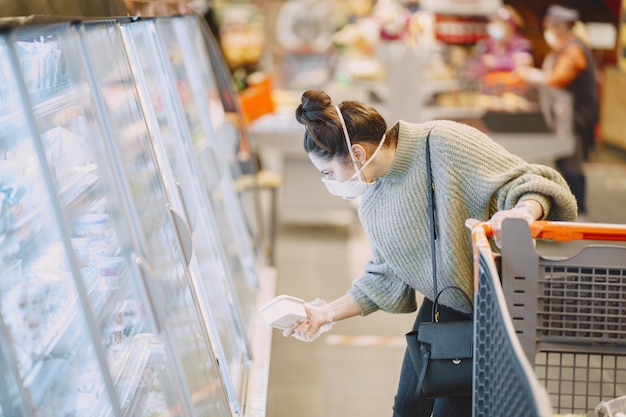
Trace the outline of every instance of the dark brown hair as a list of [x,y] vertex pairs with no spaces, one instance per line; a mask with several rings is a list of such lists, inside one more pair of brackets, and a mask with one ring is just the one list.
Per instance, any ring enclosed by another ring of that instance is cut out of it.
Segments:
[[[339,117],[330,98],[325,92],[318,90],[306,90],[302,96],[301,103],[296,110],[296,118],[298,122],[304,125],[306,129],[304,137],[304,148],[307,153],[312,153],[318,157],[325,159],[349,159],[349,153]],[[384,119],[373,107],[357,101],[345,101],[338,105],[347,127],[351,143],[371,144],[377,146],[386,130],[386,124]],[[386,147],[395,142],[395,138],[387,138],[383,146]]]

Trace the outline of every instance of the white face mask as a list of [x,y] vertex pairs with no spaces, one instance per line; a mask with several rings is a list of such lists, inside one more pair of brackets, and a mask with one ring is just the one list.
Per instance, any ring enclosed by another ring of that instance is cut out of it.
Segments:
[[493,23],[491,23],[487,25],[487,31],[490,37],[496,41],[501,40],[505,37],[505,30],[501,25]]
[[345,199],[353,199],[365,193],[369,187],[375,183],[368,183],[364,181],[361,173],[366,167],[375,157],[381,148],[385,140],[385,136],[384,134],[378,146],[367,161],[363,165],[359,170],[357,163],[357,161],[352,150],[352,146],[349,137],[346,125],[340,110],[338,106],[334,106],[337,112],[343,129],[344,135],[353,165],[355,169],[355,173],[351,178],[346,181],[337,181],[326,177],[322,177],[322,181],[328,189],[329,193],[335,196],[339,196]]
[[558,40],[555,34],[552,30],[545,30],[543,34],[545,40],[549,47],[553,49],[557,47]]

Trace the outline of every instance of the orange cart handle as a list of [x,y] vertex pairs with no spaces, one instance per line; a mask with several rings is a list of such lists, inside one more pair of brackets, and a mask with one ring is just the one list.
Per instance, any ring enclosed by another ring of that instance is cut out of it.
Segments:
[[475,245],[486,247],[490,247],[487,238],[492,236],[493,234],[491,229],[491,225],[487,222],[478,222],[472,226],[471,230],[472,240]]
[[530,224],[530,232],[532,237],[552,240],[557,241],[590,240],[626,241],[626,225],[616,224],[563,222],[557,221],[536,221]]
[[478,290],[479,264],[480,251],[486,251],[492,259],[495,259],[495,255],[492,251],[488,238],[492,236],[492,232],[490,224],[486,222],[478,222],[472,226],[471,231],[473,254],[474,285],[475,292]]

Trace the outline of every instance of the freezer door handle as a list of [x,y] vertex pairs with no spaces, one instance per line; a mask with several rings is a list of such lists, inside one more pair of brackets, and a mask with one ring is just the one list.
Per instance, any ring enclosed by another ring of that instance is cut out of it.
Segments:
[[180,196],[187,219],[189,223],[189,228],[192,234],[195,229],[196,221],[197,217],[194,203],[190,199],[186,190],[182,185],[178,179],[174,179]]
[[184,218],[179,214],[169,205],[169,211],[172,217],[173,223],[180,243],[183,256],[185,260],[186,266],[189,266],[191,260],[193,249],[193,240],[191,232],[189,227],[186,222]]

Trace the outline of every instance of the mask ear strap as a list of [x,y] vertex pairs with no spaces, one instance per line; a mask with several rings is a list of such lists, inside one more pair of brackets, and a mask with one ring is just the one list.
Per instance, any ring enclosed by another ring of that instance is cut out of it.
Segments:
[[361,181],[362,179],[357,163],[355,156],[351,148],[351,143],[349,137],[348,130],[341,112],[338,106],[334,106],[336,110],[340,120],[343,130],[344,136],[348,149],[349,153],[355,169],[355,171]]
[[373,161],[377,154],[380,150],[385,142],[386,136],[384,133],[376,149],[375,150],[366,162],[361,166],[360,170],[364,169]]

